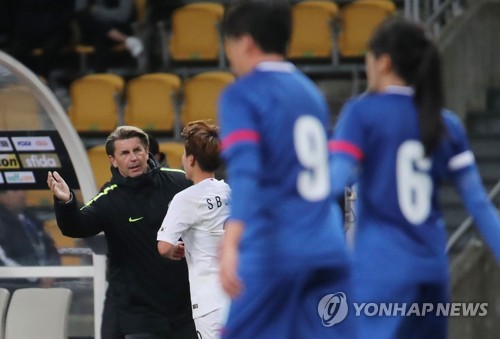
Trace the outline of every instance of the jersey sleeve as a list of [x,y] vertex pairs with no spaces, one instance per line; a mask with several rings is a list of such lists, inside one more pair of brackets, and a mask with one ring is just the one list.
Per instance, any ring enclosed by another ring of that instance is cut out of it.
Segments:
[[336,199],[344,194],[345,187],[351,186],[357,180],[358,174],[359,164],[363,158],[364,154],[365,133],[364,132],[360,114],[355,105],[355,101],[351,101],[346,104],[342,111],[337,125],[328,144],[330,155],[330,174],[332,194]]
[[342,110],[338,123],[334,130],[332,139],[329,142],[329,151],[333,156],[342,155],[348,156],[358,162],[362,160],[364,154],[367,132],[364,127],[364,123],[361,109],[359,107],[358,101],[355,100],[348,102]]
[[480,176],[473,154],[469,147],[465,130],[459,118],[454,114],[450,112],[444,112],[443,116],[446,126],[449,139],[449,157],[447,165],[447,169],[452,181],[469,213],[472,217],[483,238],[487,243],[496,257],[497,262],[500,262],[500,218],[498,212],[491,202],[483,185]]
[[230,219],[241,220],[239,221],[247,222],[251,216],[253,203],[258,198],[257,185],[259,175],[262,173],[261,167],[260,148],[261,139],[256,108],[250,101],[243,91],[233,85],[228,88],[222,95],[219,105],[219,121],[221,126],[222,146],[222,154],[227,166],[228,180],[232,190]]
[[195,217],[194,208],[184,196],[176,195],[172,200],[168,209],[167,213],[157,234],[157,240],[167,242],[173,245],[175,245],[184,231],[190,228],[195,222]]
[[483,186],[476,166],[468,166],[457,172],[452,178],[454,185],[457,189],[468,211],[471,215],[484,240],[486,241],[496,258],[497,262],[500,262],[500,218],[497,210],[491,202]]
[[469,147],[465,130],[459,118],[451,112],[447,111],[443,113],[443,118],[445,122],[449,140],[449,157],[447,167],[449,174],[453,176],[454,174],[475,165],[475,159],[473,154]]

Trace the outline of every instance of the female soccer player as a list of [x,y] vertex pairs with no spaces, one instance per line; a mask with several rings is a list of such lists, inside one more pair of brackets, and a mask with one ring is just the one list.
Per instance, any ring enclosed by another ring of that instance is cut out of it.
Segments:
[[[443,109],[439,55],[437,49],[419,26],[400,19],[389,19],[372,36],[366,58],[369,93],[353,100],[345,105],[329,148],[333,154],[331,172],[333,193],[338,196],[344,192],[344,187],[359,179],[359,218],[355,244],[354,275],[356,300],[360,303],[365,302],[406,304],[408,308],[413,304],[449,302],[448,278],[448,261],[445,253],[446,233],[437,198],[437,186],[444,180],[450,180],[458,190],[467,208],[498,260],[500,256],[500,220],[483,187],[463,129],[457,116]],[[407,313],[399,310],[394,316],[380,316],[366,317],[359,324],[359,338],[446,338],[446,318],[438,316],[435,310],[423,316],[402,316]]]
[[221,252],[221,281],[225,291],[232,297],[231,307],[223,335],[224,339],[262,338],[349,338],[350,325],[345,313],[341,312],[345,293],[349,295],[350,282],[348,258],[339,208],[331,205],[328,162],[327,136],[328,107],[321,93],[311,80],[285,60],[286,49],[291,33],[291,12],[287,1],[241,1],[226,12],[223,24],[226,50],[233,72],[239,76],[237,81],[226,88],[219,101],[219,118],[222,134],[222,155],[226,162],[228,177],[232,190],[231,210]]

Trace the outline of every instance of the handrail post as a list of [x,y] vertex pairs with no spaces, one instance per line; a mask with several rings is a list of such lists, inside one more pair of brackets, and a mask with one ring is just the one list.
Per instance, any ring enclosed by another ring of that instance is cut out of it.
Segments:
[[[450,237],[447,243],[446,250],[447,254],[451,249],[457,242],[464,233],[470,228],[473,223],[473,221],[471,217],[467,217],[458,228]],[[489,193],[488,195],[490,199],[493,199],[500,191],[500,179]]]
[[94,335],[95,339],[101,339],[101,331],[102,317],[104,306],[104,302],[107,285],[106,280],[105,274],[106,270],[106,256],[98,254],[93,254],[93,264],[95,272],[93,277],[94,283]]

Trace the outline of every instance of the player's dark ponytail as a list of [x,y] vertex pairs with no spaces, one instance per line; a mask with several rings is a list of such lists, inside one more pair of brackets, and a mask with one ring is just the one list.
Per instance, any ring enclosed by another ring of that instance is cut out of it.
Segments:
[[440,113],[444,104],[442,88],[441,71],[439,52],[434,44],[429,42],[422,56],[415,79],[415,99],[419,112],[419,117],[421,136],[425,149],[426,155],[430,154],[438,144],[444,129]]
[[442,87],[440,59],[438,50],[434,43],[426,37],[424,30],[415,24],[400,18],[392,18],[387,20],[379,27],[370,40],[368,48],[376,58],[383,54],[389,54],[394,70],[407,84],[415,89],[415,100],[419,113],[419,119],[421,138],[427,156],[436,148],[444,129],[440,112],[444,103]]

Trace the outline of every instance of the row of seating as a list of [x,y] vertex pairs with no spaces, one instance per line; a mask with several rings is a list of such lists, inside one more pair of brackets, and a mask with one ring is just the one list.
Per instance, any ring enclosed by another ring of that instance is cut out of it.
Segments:
[[[338,57],[349,58],[355,58],[363,56],[366,50],[367,41],[373,29],[385,18],[395,13],[396,7],[392,0],[357,0],[340,8],[335,2],[324,0],[306,0],[293,5],[292,9],[293,21],[291,42],[288,53],[289,59],[315,59],[330,58],[333,63],[338,62]],[[171,61],[211,61],[218,62],[220,67],[225,64],[220,31],[219,27],[224,13],[224,6],[218,3],[195,3],[186,5],[175,10],[172,15],[171,32],[162,31],[164,44],[162,49],[165,63]]]
[[[210,119],[216,122],[217,101],[221,91],[229,84],[235,80],[235,76],[228,72],[205,72],[189,78],[182,83],[178,75],[163,73],[154,73],[142,75],[127,82],[126,86],[123,78],[113,74],[92,74],[73,81],[70,87],[71,103],[69,110],[69,116],[74,127],[79,133],[92,132],[110,132],[119,124],[134,125],[147,131],[164,132],[174,132],[174,128],[185,124],[190,121],[201,119]],[[124,91],[125,93],[125,108],[123,114],[121,110]],[[180,132],[178,127],[175,132]]]
[[24,288],[15,290],[10,299],[10,292],[4,288],[0,288],[0,338],[11,339],[25,339],[29,338],[52,339],[66,339],[68,336],[68,320],[69,312],[72,296],[72,291],[66,288]]
[[[338,68],[340,58],[356,59],[364,55],[368,38],[373,29],[385,18],[395,13],[396,6],[393,0],[356,0],[346,4],[345,1],[315,0],[305,0],[292,3],[293,24],[292,37],[288,55],[291,61],[311,62],[315,63],[319,61],[333,69]],[[153,34],[154,27],[149,27],[147,21],[148,11],[147,0],[134,0],[136,8],[137,18],[133,26],[135,34],[145,42],[146,52],[137,59],[137,72],[142,73],[149,69],[158,69],[147,64],[151,55],[156,53],[157,48],[161,49],[163,69],[182,74],[193,74],[198,72],[196,65],[210,63],[210,69],[227,69],[227,62],[223,47],[220,26],[225,9],[224,4],[213,2],[198,2],[190,3],[178,8],[172,14],[169,25],[165,21],[157,24],[157,34]],[[94,46],[79,42],[79,33],[75,33],[75,43],[63,50],[76,53],[79,57],[80,73],[88,73],[88,57],[95,53]],[[111,48],[115,52],[126,53],[126,49],[122,43]],[[44,52],[40,49],[35,49],[34,56]],[[185,64],[193,67],[176,67]]]

